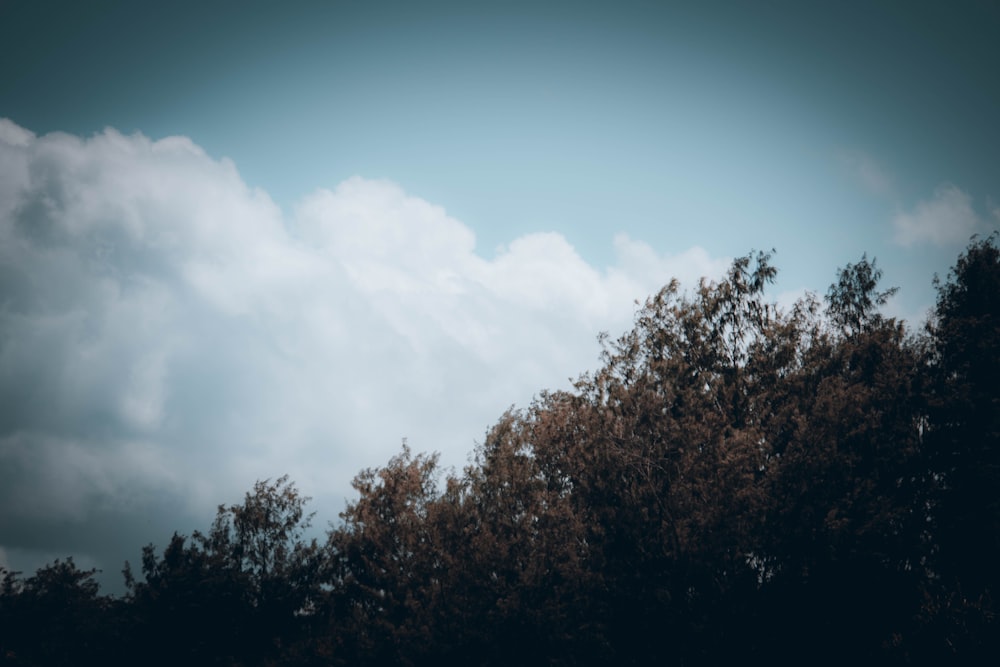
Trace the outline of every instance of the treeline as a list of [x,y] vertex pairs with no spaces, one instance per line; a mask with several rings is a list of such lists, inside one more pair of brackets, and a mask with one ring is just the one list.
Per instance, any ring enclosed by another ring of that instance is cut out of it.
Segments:
[[926,327],[914,334],[878,311],[892,292],[879,290],[876,262],[865,259],[840,271],[823,302],[808,296],[786,311],[765,300],[764,290],[777,273],[766,253],[736,259],[725,278],[684,294],[673,282],[647,301],[624,337],[603,340],[602,366],[566,392],[542,393],[530,407],[504,414],[476,450],[474,462],[460,473],[440,470],[436,457],[403,450],[382,468],[365,470],[353,480],[358,494],[322,542],[304,539],[307,501],[287,478],[258,483],[239,505],[221,507],[210,530],[144,548],[137,572],[125,566],[126,595],[101,596],[92,572],[60,560],[27,577],[0,572],[0,660],[9,665],[445,665],[721,664],[732,659],[745,664],[991,664],[999,654],[1000,478],[1000,253],[994,236],[972,241],[938,289],[937,305]]

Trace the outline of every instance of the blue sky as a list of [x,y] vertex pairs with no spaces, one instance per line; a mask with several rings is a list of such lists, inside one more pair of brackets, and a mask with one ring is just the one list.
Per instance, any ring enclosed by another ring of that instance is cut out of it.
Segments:
[[8,406],[0,417],[0,459],[16,483],[0,493],[0,558],[19,567],[68,552],[113,571],[144,542],[202,526],[216,503],[235,500],[256,478],[291,473],[332,520],[360,467],[384,463],[404,435],[417,450],[436,450],[457,466],[500,411],[595,366],[597,331],[627,328],[633,305],[675,274],[691,284],[752,249],[777,249],[777,299],[787,302],[807,289],[823,294],[838,268],[868,252],[900,289],[888,312],[915,321],[933,301],[932,276],[945,273],[973,233],[986,234],[1000,226],[1000,76],[1000,11],[990,2],[921,3],[679,2],[503,2],[71,3],[2,1],[0,19],[0,254],[0,391]]

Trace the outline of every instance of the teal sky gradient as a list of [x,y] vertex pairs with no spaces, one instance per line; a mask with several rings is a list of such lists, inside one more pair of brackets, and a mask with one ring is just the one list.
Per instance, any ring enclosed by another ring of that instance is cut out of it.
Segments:
[[[987,3],[842,3],[820,8],[793,2],[569,3],[38,3],[8,2],[4,5],[0,113],[39,134],[57,129],[86,136],[109,126],[150,136],[187,135],[215,156],[231,157],[248,183],[263,188],[285,209],[319,186],[330,187],[353,175],[390,179],[473,227],[483,256],[527,231],[560,231],[590,262],[608,263],[613,233],[622,232],[669,252],[700,244],[714,255],[737,255],[755,248],[777,247],[784,287],[824,289],[835,269],[866,251],[879,257],[889,278],[920,294],[900,294],[909,311],[928,299],[930,274],[946,269],[957,248],[924,258],[916,247],[904,258],[891,245],[890,219],[950,182],[970,195],[984,217],[997,204],[1000,103],[998,12]],[[884,171],[892,190],[878,194],[863,190],[847,164],[851,155],[863,155]],[[913,255],[932,264],[912,272]]]

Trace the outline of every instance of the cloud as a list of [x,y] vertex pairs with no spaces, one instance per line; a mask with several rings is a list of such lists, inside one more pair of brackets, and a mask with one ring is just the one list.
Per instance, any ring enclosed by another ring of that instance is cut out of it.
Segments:
[[205,528],[217,503],[237,501],[256,479],[288,473],[318,503],[321,519],[333,519],[360,468],[384,463],[404,436],[418,450],[440,451],[447,464],[460,465],[489,425],[511,404],[525,405],[538,390],[568,386],[568,379],[596,365],[598,331],[622,332],[631,324],[635,299],[643,299],[675,275],[693,285],[701,275],[720,276],[729,262],[693,247],[668,256],[625,236],[615,237],[616,265],[600,269],[584,261],[565,237],[544,231],[514,239],[491,259],[476,254],[474,232],[438,206],[406,193],[392,182],[354,178],[305,197],[292,214],[285,216],[265,192],[246,187],[232,161],[213,159],[187,138],[150,139],[109,129],[87,139],[56,133],[39,137],[4,119],[0,123],[0,533],[5,557],[35,553],[89,557],[112,573],[150,539],[162,543],[172,531]]
[[946,184],[937,188],[931,200],[919,202],[911,212],[899,212],[893,220],[894,240],[898,245],[907,246],[923,243],[928,243],[938,246],[952,246],[967,243],[971,236],[987,227],[987,222],[973,209],[971,197],[960,189],[952,185]]
[[871,156],[859,151],[846,151],[841,154],[841,159],[844,164],[862,186],[869,192],[875,195],[884,196],[890,195],[893,190],[892,178]]
[[0,142],[13,146],[26,146],[35,138],[34,134],[28,130],[19,126],[6,118],[0,118]]

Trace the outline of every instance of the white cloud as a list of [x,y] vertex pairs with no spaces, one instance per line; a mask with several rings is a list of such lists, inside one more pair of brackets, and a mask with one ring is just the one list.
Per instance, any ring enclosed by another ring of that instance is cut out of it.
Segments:
[[36,137],[33,133],[26,129],[19,126],[7,118],[0,118],[0,141],[8,144],[12,146],[27,146]]
[[[136,553],[145,541],[169,535],[123,535],[117,524],[141,530],[201,528],[217,503],[237,500],[256,479],[290,473],[307,494],[339,504],[359,468],[384,463],[405,435],[416,450],[441,451],[446,463],[460,465],[484,430],[513,402],[524,406],[538,390],[560,387],[598,362],[597,332],[623,332],[631,323],[634,305],[675,275],[693,285],[701,275],[720,276],[728,263],[695,248],[667,256],[622,235],[614,239],[618,262],[607,269],[590,266],[559,234],[539,233],[516,238],[492,260],[477,255],[473,231],[438,206],[407,194],[391,182],[354,178],[306,197],[287,219],[264,192],[247,188],[231,161],[212,159],[187,138],[156,140],[109,130],[84,140],[60,133],[37,137],[7,120],[0,123],[0,472],[0,525],[8,552],[35,544],[53,550],[40,533],[65,521],[104,526]],[[84,534],[75,547],[109,550]],[[339,505],[320,507],[322,519],[333,519]],[[155,526],[136,518],[159,512]]]
[[974,210],[971,197],[956,186],[946,184],[938,187],[930,200],[919,202],[911,212],[899,212],[893,220],[895,242],[903,246],[909,246],[921,243],[928,243],[938,246],[960,245],[966,243],[972,235],[984,228],[986,224]]

